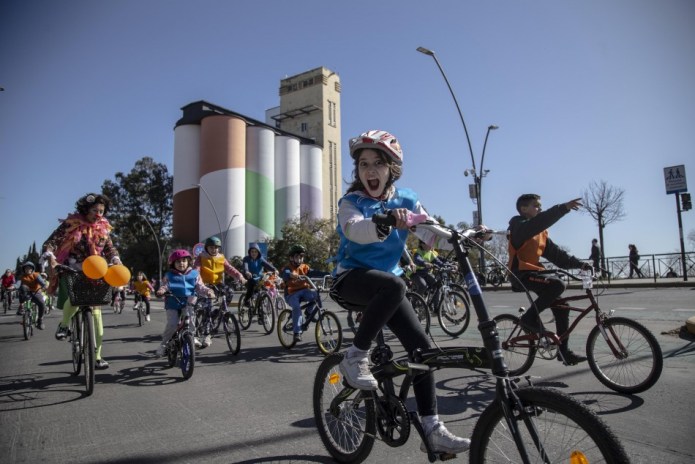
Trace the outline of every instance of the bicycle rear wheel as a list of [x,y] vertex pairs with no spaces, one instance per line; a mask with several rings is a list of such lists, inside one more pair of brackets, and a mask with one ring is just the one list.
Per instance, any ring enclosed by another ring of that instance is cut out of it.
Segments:
[[235,316],[231,313],[227,313],[222,317],[224,317],[223,322],[224,331],[228,347],[233,355],[237,355],[240,350],[240,328]]
[[336,315],[330,311],[324,311],[320,316],[318,321],[315,325],[315,337],[319,350],[325,355],[327,355],[338,351],[342,343],[342,327]]
[[410,301],[413,308],[417,317],[424,329],[426,333],[430,334],[431,318],[427,304],[425,300],[422,296],[415,292],[406,292],[406,298]]
[[270,296],[266,294],[261,297],[257,304],[257,311],[261,319],[262,325],[264,329],[266,334],[272,333],[275,326],[275,315],[274,308],[272,300]]
[[247,307],[248,301],[245,295],[241,295],[238,304],[238,317],[240,326],[244,331],[250,327],[252,318],[250,312],[250,306]]
[[315,378],[313,390],[313,411],[319,434],[323,444],[334,459],[340,463],[361,463],[369,456],[374,443],[376,430],[376,419],[374,402],[362,396],[370,393],[345,387],[343,377],[338,368],[339,364],[343,358],[343,354],[335,353],[325,358],[320,365]]
[[441,299],[437,310],[438,320],[441,327],[444,332],[452,336],[457,336],[463,333],[469,325],[470,319],[470,307],[463,294],[453,291],[449,291]]
[[[604,320],[603,325],[607,339],[603,336],[599,326],[594,327],[587,338],[586,352],[590,368],[599,381],[609,388],[620,393],[633,394],[645,391],[653,386],[659,380],[663,367],[663,358],[661,349],[654,335],[646,328],[637,322],[626,318],[616,317]],[[619,353],[616,357],[613,348]]]
[[518,376],[528,371],[534,362],[536,350],[536,344],[535,340],[520,338],[530,334],[519,325],[519,318],[510,314],[502,314],[493,319],[496,324],[499,337],[504,352],[503,354],[505,362],[508,367],[510,377]]
[[523,406],[523,412],[513,405],[509,417],[505,417],[504,409],[499,401],[495,401],[485,409],[476,423],[471,440],[470,463],[524,462],[512,435],[507,420],[512,420],[517,427],[530,462],[548,462],[555,463],[564,462],[621,464],[630,462],[621,444],[610,429],[590,410],[569,396],[554,389],[538,387],[528,387],[515,390]]
[[91,308],[87,307],[81,308],[82,326],[84,337],[84,342],[82,346],[83,354],[82,356],[84,368],[86,395],[88,396],[93,393],[95,380],[95,354],[96,344],[94,326],[94,322]]
[[195,357],[194,336],[189,332],[185,332],[181,338],[181,349],[180,366],[184,380],[188,380],[193,374],[195,362]]

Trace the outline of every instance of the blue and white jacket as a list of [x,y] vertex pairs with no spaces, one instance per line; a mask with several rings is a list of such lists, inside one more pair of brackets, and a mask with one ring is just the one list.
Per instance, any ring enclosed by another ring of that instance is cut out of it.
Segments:
[[[399,260],[404,250],[409,230],[392,228],[388,235],[381,237],[377,231],[377,226],[370,219],[375,214],[382,214],[391,209],[405,208],[415,213],[427,213],[419,202],[416,193],[409,189],[392,189],[384,199],[376,199],[363,192],[352,192],[345,195],[339,202],[337,231],[340,237],[340,243],[337,255],[337,274],[355,268],[377,269],[400,276],[403,272],[399,265]],[[423,241],[433,244],[437,248],[452,248],[446,242],[439,244],[436,236],[429,232],[417,233]]]

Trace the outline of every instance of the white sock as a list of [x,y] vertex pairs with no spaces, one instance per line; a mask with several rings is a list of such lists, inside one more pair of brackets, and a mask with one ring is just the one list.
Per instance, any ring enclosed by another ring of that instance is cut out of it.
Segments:
[[369,350],[362,350],[358,348],[353,345],[351,345],[348,349],[346,355],[347,358],[360,357],[364,357],[368,356],[368,354]]
[[422,423],[426,434],[429,434],[432,430],[436,428],[440,421],[438,415],[431,415],[427,416],[423,416],[421,420]]

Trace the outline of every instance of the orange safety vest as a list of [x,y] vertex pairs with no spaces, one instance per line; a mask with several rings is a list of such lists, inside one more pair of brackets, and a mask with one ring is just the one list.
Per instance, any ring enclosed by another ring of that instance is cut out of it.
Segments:
[[200,271],[202,279],[205,284],[221,284],[223,279],[225,258],[223,255],[219,254],[213,257],[207,254],[200,254]]
[[36,272],[28,275],[22,275],[21,280],[22,284],[29,288],[29,290],[33,292],[37,292],[41,287],[40,282],[39,284],[38,278],[40,274]]
[[510,236],[508,248],[509,254],[509,261],[508,266],[511,270],[515,257],[518,262],[518,270],[523,271],[538,271],[546,269],[540,263],[540,259],[545,249],[549,231],[545,230],[529,239],[521,245],[518,250],[513,248]]

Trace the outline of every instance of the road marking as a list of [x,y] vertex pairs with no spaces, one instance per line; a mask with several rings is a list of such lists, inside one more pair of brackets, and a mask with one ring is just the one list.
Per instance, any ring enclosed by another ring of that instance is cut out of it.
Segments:
[[611,309],[618,310],[622,310],[639,311],[644,310],[647,308],[637,307],[617,307]]
[[695,312],[695,308],[674,308],[676,309],[672,309],[672,311],[677,312]]

